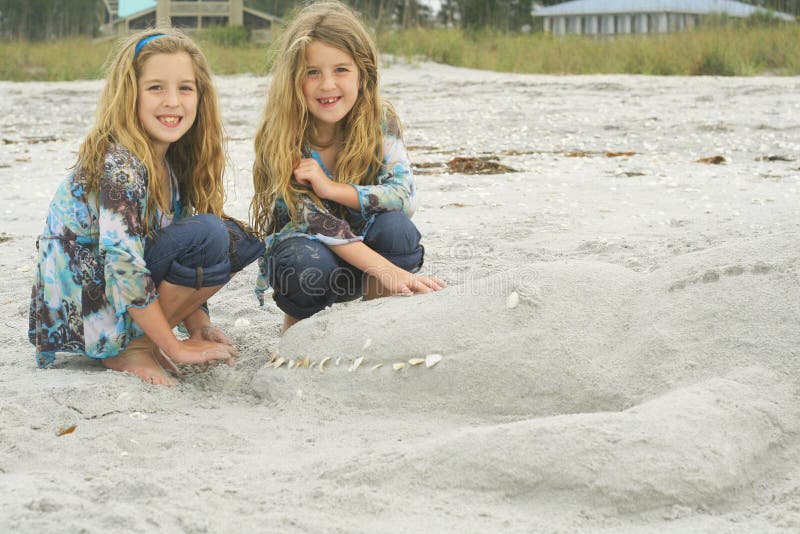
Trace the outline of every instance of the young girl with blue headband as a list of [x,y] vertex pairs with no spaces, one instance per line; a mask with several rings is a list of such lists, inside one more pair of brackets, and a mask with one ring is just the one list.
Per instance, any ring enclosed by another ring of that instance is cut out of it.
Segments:
[[[244,226],[223,214],[225,151],[217,96],[206,59],[194,42],[176,29],[146,30],[123,42],[109,66],[107,80],[99,100],[96,123],[80,147],[75,167],[58,189],[50,205],[43,233],[37,241],[38,259],[31,299],[29,336],[41,368],[53,363],[58,352],[77,353],[100,359],[106,368],[133,373],[150,383],[172,385],[180,372],[176,364],[222,360],[232,363],[237,354],[232,342],[210,323],[205,303],[236,273],[263,253],[263,245]],[[180,341],[172,331],[181,322],[188,330],[191,338]]]

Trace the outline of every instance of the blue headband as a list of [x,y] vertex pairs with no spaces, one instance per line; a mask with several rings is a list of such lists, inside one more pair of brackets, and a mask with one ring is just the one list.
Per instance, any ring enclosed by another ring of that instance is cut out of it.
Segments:
[[140,40],[137,44],[135,48],[134,54],[134,58],[136,58],[141,50],[145,45],[151,41],[160,37],[165,36],[165,34],[155,34],[146,37]]

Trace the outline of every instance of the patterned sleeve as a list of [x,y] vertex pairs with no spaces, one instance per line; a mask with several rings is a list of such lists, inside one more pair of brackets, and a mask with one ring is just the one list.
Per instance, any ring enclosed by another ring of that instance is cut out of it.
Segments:
[[384,151],[383,164],[378,176],[376,185],[364,186],[352,185],[357,191],[361,208],[361,214],[366,219],[377,213],[389,211],[401,211],[411,217],[416,209],[416,195],[411,165],[402,137],[399,123],[397,118],[389,118],[384,125]]
[[100,188],[99,209],[99,249],[104,258],[106,295],[118,316],[126,312],[129,306],[144,307],[151,303],[158,295],[144,259],[144,248],[145,230],[143,218],[147,186],[145,166],[124,149],[112,148],[106,157]]
[[328,209],[318,206],[309,197],[302,195],[298,201],[297,208],[300,215],[298,223],[291,222],[284,226],[284,230],[292,230],[310,235],[327,245],[339,245],[364,240],[361,236],[356,235],[346,221],[332,215]]

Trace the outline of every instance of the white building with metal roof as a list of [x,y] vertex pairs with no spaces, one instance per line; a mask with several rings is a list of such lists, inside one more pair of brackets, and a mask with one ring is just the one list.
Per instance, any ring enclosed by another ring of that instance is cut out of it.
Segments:
[[674,32],[693,28],[699,25],[703,17],[716,14],[745,18],[757,13],[770,13],[784,20],[793,21],[794,17],[790,15],[766,10],[763,8],[731,0],[574,0],[536,10],[532,15],[543,19],[544,29],[557,35],[568,34],[608,35],[638,33],[642,34]]
[[193,30],[216,26],[243,26],[251,30],[256,39],[265,38],[275,22],[280,22],[279,18],[246,6],[244,0],[102,0],[106,12],[105,23],[101,28],[101,32],[111,37],[154,26],[158,24],[167,24],[189,30]]

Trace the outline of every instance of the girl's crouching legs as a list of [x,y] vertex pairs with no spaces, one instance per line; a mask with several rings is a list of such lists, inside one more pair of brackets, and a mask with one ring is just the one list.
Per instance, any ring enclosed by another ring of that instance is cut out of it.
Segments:
[[161,307],[171,326],[178,324],[195,311],[230,279],[231,265],[229,254],[230,238],[228,227],[220,218],[210,214],[202,214],[177,221],[159,232],[155,238],[147,244],[145,251],[145,259],[154,282],[158,287]]
[[[418,272],[422,266],[424,255],[424,247],[420,244],[421,234],[408,216],[401,212],[386,212],[377,215],[365,238],[364,243],[398,267],[412,273]],[[387,295],[383,286],[373,276],[367,276],[365,283],[365,289],[364,300],[369,300]]]

